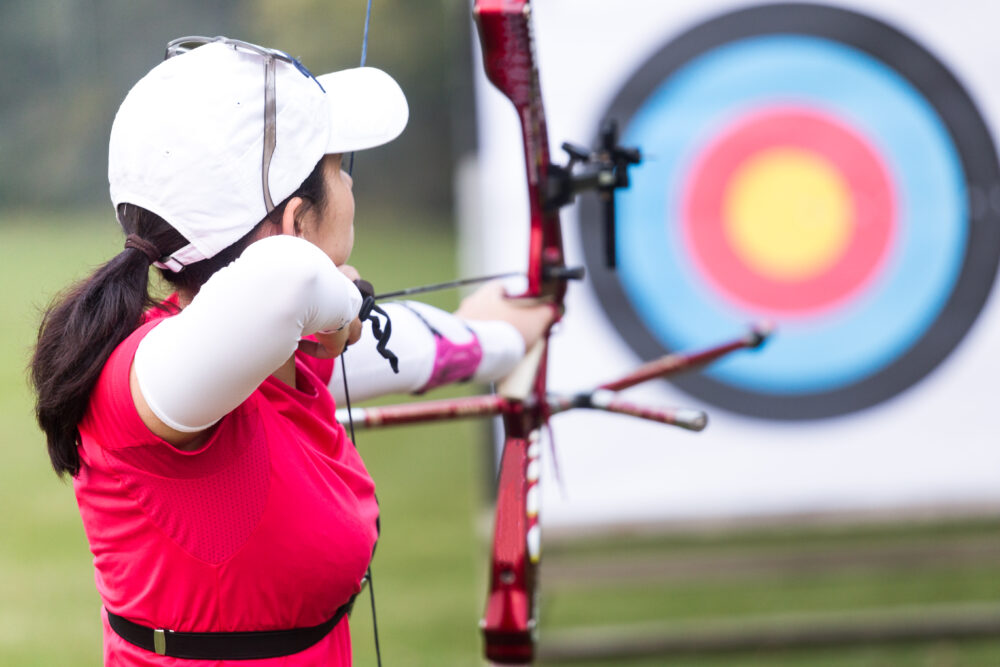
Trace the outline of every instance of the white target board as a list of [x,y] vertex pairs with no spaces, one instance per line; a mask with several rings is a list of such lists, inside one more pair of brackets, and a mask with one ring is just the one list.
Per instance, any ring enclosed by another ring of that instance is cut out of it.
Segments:
[[[631,188],[617,196],[617,271],[604,266],[600,207],[584,195],[562,214],[568,264],[586,266],[587,280],[569,285],[566,317],[551,337],[550,388],[559,391],[586,390],[662,354],[706,348],[741,335],[753,321],[772,321],[777,332],[759,352],[740,352],[697,373],[628,390],[636,402],[704,409],[711,416],[707,430],[694,434],[621,416],[577,411],[552,418],[561,483],[557,485],[548,451],[542,515],[546,528],[571,530],[658,522],[755,519],[802,515],[1000,507],[1000,450],[994,420],[1000,400],[1000,316],[994,286],[1000,249],[1000,172],[994,135],[1000,116],[1000,45],[993,35],[1000,9],[980,2],[930,3],[884,0],[817,5],[710,2],[539,0],[534,7],[534,31],[553,160],[563,161],[560,143],[593,144],[605,118],[618,121],[622,144],[640,147],[645,161],[632,169]],[[513,109],[477,69],[479,147],[473,204],[465,208],[465,255],[488,274],[525,266],[528,210],[520,133]]]

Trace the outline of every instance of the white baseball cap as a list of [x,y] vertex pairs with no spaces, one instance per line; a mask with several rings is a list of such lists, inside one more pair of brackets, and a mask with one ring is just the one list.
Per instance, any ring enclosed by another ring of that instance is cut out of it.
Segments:
[[[212,257],[248,233],[273,207],[295,192],[325,154],[343,153],[374,147],[391,141],[401,133],[408,121],[408,106],[400,86],[384,71],[367,67],[350,69],[315,77],[287,54],[224,38],[184,38],[170,43],[209,42],[158,64],[131,89],[119,109],[112,128],[109,147],[110,195],[115,208],[124,202],[142,207],[165,219],[190,242],[156,265],[178,271],[185,265]],[[264,125],[273,117],[273,130],[268,142]]]

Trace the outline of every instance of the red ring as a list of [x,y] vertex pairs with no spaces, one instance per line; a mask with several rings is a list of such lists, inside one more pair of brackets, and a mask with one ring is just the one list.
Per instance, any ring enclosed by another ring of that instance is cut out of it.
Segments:
[[[716,139],[697,161],[684,188],[682,225],[689,252],[704,276],[723,293],[742,306],[783,315],[806,315],[830,308],[849,300],[879,272],[896,231],[896,208],[894,192],[886,167],[866,140],[834,118],[812,109],[784,107],[751,114]],[[822,273],[799,280],[777,280],[753,270],[733,248],[726,234],[723,204],[734,175],[741,166],[761,152],[776,148],[789,148],[817,154],[831,163],[847,182],[852,207],[850,239],[838,260]]]

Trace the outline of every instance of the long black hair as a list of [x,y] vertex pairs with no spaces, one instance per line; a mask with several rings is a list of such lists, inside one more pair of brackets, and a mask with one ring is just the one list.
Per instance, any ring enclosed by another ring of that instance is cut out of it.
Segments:
[[[104,366],[114,349],[138,327],[146,310],[159,305],[149,296],[149,261],[143,251],[129,246],[89,276],[55,298],[42,317],[37,342],[30,365],[31,378],[36,394],[36,418],[47,439],[48,452],[54,469],[59,476],[68,473],[75,477],[80,468],[78,425],[86,413],[92,391]],[[160,269],[162,278],[178,290],[194,293],[217,271],[236,259],[257,236],[265,225],[278,224],[289,199],[298,196],[306,201],[299,214],[312,207],[322,211],[327,202],[323,168],[324,160],[320,160],[301,186],[246,235],[213,257],[188,265],[178,272]],[[118,206],[118,219],[126,234],[134,234],[154,245],[162,258],[189,244],[187,240],[165,220],[148,210],[129,204]]]

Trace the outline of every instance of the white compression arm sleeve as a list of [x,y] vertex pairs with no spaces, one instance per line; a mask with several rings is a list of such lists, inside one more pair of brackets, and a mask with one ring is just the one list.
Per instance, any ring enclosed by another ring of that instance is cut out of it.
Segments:
[[139,343],[133,365],[143,398],[158,418],[176,431],[195,432],[206,429],[244,401],[270,375],[295,352],[300,337],[320,331],[338,330],[357,317],[362,301],[359,290],[318,247],[302,239],[281,234],[252,243],[237,260],[211,277],[184,311],[160,323]]
[[[399,359],[399,373],[394,375],[387,361],[376,350],[376,341],[367,322],[360,340],[348,348],[343,360],[352,401],[360,401],[393,393],[413,393],[425,387],[434,371],[437,349],[434,336],[428,324],[449,340],[457,344],[467,343],[475,334],[482,351],[482,358],[471,380],[477,382],[490,382],[501,378],[511,371],[524,354],[524,339],[512,325],[502,321],[478,321],[464,320],[452,314],[419,302],[396,303],[382,304],[392,323],[392,334],[387,346]],[[338,358],[329,386],[338,405],[342,405],[344,398],[341,362]]]

